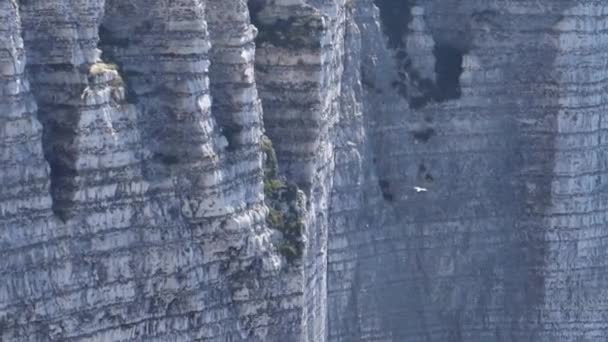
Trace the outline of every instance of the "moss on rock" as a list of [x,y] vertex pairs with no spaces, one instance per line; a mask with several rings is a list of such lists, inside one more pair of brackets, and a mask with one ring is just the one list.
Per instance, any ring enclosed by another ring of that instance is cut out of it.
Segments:
[[265,202],[269,210],[266,220],[268,226],[271,228],[281,232],[282,238],[275,246],[280,254],[282,255],[291,263],[301,258],[303,253],[304,244],[302,240],[302,235],[305,227],[304,222],[305,202],[303,192],[294,184],[290,184],[279,178],[278,171],[278,165],[275,151],[269,138],[265,136],[262,139],[262,149],[265,158],[264,165],[264,186]]

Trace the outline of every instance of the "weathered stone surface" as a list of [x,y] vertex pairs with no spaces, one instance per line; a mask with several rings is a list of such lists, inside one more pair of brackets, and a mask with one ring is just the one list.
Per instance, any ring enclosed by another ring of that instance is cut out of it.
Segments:
[[[335,217],[338,229],[330,230],[329,269],[329,340],[447,341],[602,340],[603,290],[597,288],[604,273],[602,243],[597,234],[606,227],[603,180],[602,124],[597,113],[603,111],[602,96],[605,46],[601,21],[606,7],[595,2],[547,1],[540,2],[422,1],[403,9],[402,17],[412,21],[393,45],[384,18],[395,16],[396,2],[378,1],[357,1],[355,18],[361,31],[363,104],[369,160],[361,165],[361,174],[350,174],[351,184],[380,188],[381,196],[363,186],[363,200],[352,206],[354,214]],[[434,82],[422,103],[411,99],[428,91],[412,80],[428,72],[428,67],[420,63],[425,47],[433,44],[436,62]],[[348,171],[352,172],[360,164],[353,157]],[[424,9],[424,26],[415,14]],[[400,69],[404,58],[411,59],[406,69]],[[338,197],[336,206],[344,206],[345,200]],[[420,51],[409,51],[411,45],[420,47]]]
[[608,6],[593,0],[418,0],[0,0],[0,341],[606,341],[606,250],[607,206],[605,129]]

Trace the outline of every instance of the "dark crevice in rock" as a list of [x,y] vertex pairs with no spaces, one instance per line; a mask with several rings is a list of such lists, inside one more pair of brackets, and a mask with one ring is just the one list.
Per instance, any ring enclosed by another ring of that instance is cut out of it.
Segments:
[[43,136],[42,140],[44,149],[44,154],[50,168],[50,189],[52,201],[52,210],[55,215],[65,222],[69,217],[69,209],[72,205],[72,198],[77,190],[76,180],[77,174],[75,163],[77,157],[77,153],[76,149],[65,150],[74,144],[78,122],[77,112],[71,108],[60,120],[50,119],[50,114],[54,108],[57,110],[65,110],[65,108],[57,108],[52,105],[46,105],[40,102],[39,119],[43,127]]
[[427,169],[425,164],[419,164],[418,170],[419,172],[419,174],[423,174],[426,173]]
[[320,16],[314,16],[290,17],[286,19],[275,18],[271,21],[262,19],[260,15],[262,11],[257,4],[252,11],[252,22],[258,30],[258,35],[256,38],[256,44],[270,44],[278,47],[303,49],[302,48],[318,49],[321,48],[321,42],[318,38],[319,34],[315,33],[323,30],[323,23]]
[[422,142],[425,143],[429,141],[431,137],[433,137],[436,133],[435,129],[428,127],[430,128],[426,128],[413,131],[412,133],[416,141]]
[[374,0],[375,4],[379,8],[382,25],[384,32],[388,39],[388,43],[389,47],[395,49],[403,47],[404,43],[403,39],[407,32],[408,28],[407,24],[411,21],[411,9],[412,5],[409,0]]
[[382,195],[384,199],[385,200],[389,202],[393,202],[395,198],[393,197],[395,197],[391,190],[391,185],[389,181],[388,180],[380,179],[378,182]]
[[247,4],[250,15],[251,20],[253,24],[257,27],[256,23],[257,21],[258,15],[263,9],[266,5],[267,0],[248,0]]
[[434,180],[434,178],[427,168],[427,166],[426,165],[422,163],[423,164],[419,164],[418,171],[418,177],[423,180],[427,182],[433,182]]
[[[387,45],[391,49],[398,69],[394,79],[391,84],[393,88],[399,95],[408,100],[411,109],[420,109],[433,102],[440,102],[460,98],[461,92],[459,78],[463,71],[462,63],[465,52],[462,48],[445,44],[438,44],[433,51],[436,60],[435,67],[435,79],[430,79],[422,76],[420,72],[414,68],[405,43],[405,39],[408,33],[408,24],[412,19],[411,9],[413,5],[410,1],[374,0],[380,11],[380,17],[383,31],[387,39]],[[364,85],[373,89],[373,84],[364,81]]]
[[179,162],[180,162],[178,157],[173,155],[168,155],[161,153],[158,153],[154,154],[153,159],[160,161],[163,165],[169,166],[179,164]]
[[435,47],[434,52],[436,60],[435,70],[436,74],[436,85],[437,87],[435,97],[437,101],[460,98],[461,94],[460,77],[463,71],[462,65],[464,52],[457,48],[446,44],[440,44]]
[[81,95],[83,86],[79,84],[72,84],[68,85],[57,80],[57,75],[68,74],[76,74],[81,72],[77,66],[71,63],[57,61],[56,56],[50,56],[50,46],[40,43],[46,39],[50,44],[55,39],[54,34],[51,30],[41,29],[39,19],[34,13],[29,2],[21,1],[19,9],[24,26],[37,27],[31,30],[39,36],[41,42],[33,43],[28,39],[23,39],[26,50],[37,58],[28,60],[26,70],[31,86],[33,95],[38,106],[37,117],[42,126],[42,144],[44,157],[50,167],[50,192],[52,200],[51,208],[54,215],[65,222],[69,217],[69,210],[72,206],[75,193],[77,189],[76,181],[76,161],[78,157],[78,149],[74,147],[80,118],[74,99],[78,99]]
[[226,138],[228,142],[227,151],[236,151],[239,145],[240,145],[239,140],[240,135],[243,131],[243,127],[239,125],[232,122],[227,123],[222,120],[217,119],[218,122],[221,128],[223,134]]
[[130,38],[120,38],[113,35],[111,31],[104,26],[100,24],[99,31],[100,45],[114,46],[119,47],[127,48],[135,42]]
[[[98,44],[99,48],[102,52],[101,58],[106,61],[111,61],[111,64],[116,65],[118,70],[123,70],[123,66],[120,61],[113,53],[114,47],[122,47],[126,48],[133,44],[133,40],[127,39],[122,39],[117,37],[102,24],[98,27],[99,40]],[[129,72],[120,72],[120,76],[124,83],[125,99],[128,103],[136,104],[138,100],[137,94],[133,91],[133,87],[131,87],[129,78],[130,74]]]
[[458,48],[446,45],[438,45],[433,51],[436,59],[435,68],[436,81],[421,77],[417,70],[412,68],[410,59],[405,52],[401,51],[395,55],[399,66],[399,70],[396,77],[392,84],[393,88],[403,97],[407,99],[412,109],[419,109],[433,102],[441,102],[460,98],[461,94],[460,77],[463,71],[462,65],[464,52]]

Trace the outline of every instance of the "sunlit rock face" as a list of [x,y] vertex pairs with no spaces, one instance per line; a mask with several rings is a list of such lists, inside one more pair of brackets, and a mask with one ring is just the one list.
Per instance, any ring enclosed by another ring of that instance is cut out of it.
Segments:
[[605,341],[608,327],[606,296],[607,163],[605,119],[608,60],[607,5],[591,0],[492,1],[465,0],[0,0],[0,341]]

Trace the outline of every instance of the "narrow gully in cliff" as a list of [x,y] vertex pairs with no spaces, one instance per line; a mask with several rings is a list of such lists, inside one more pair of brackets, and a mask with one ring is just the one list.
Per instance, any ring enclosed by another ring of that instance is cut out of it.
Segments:
[[419,17],[421,9],[409,1],[374,0],[375,5],[379,8],[381,26],[387,41],[387,45],[393,52],[394,58],[399,69],[392,84],[394,89],[410,102],[410,106],[414,109],[420,109],[432,102],[441,102],[460,98],[461,93],[460,78],[463,71],[462,64],[465,51],[455,46],[445,43],[436,43],[432,52],[435,62],[433,66],[434,70],[433,76],[418,69],[412,54],[419,51],[408,51],[407,41],[410,34],[425,34],[425,32],[411,32],[409,25],[415,20],[425,20]]
[[438,101],[442,101],[460,98],[461,94],[460,77],[463,71],[463,56],[465,53],[456,47],[445,44],[437,44],[433,50],[436,60],[435,68],[436,76],[436,91],[434,98]]

